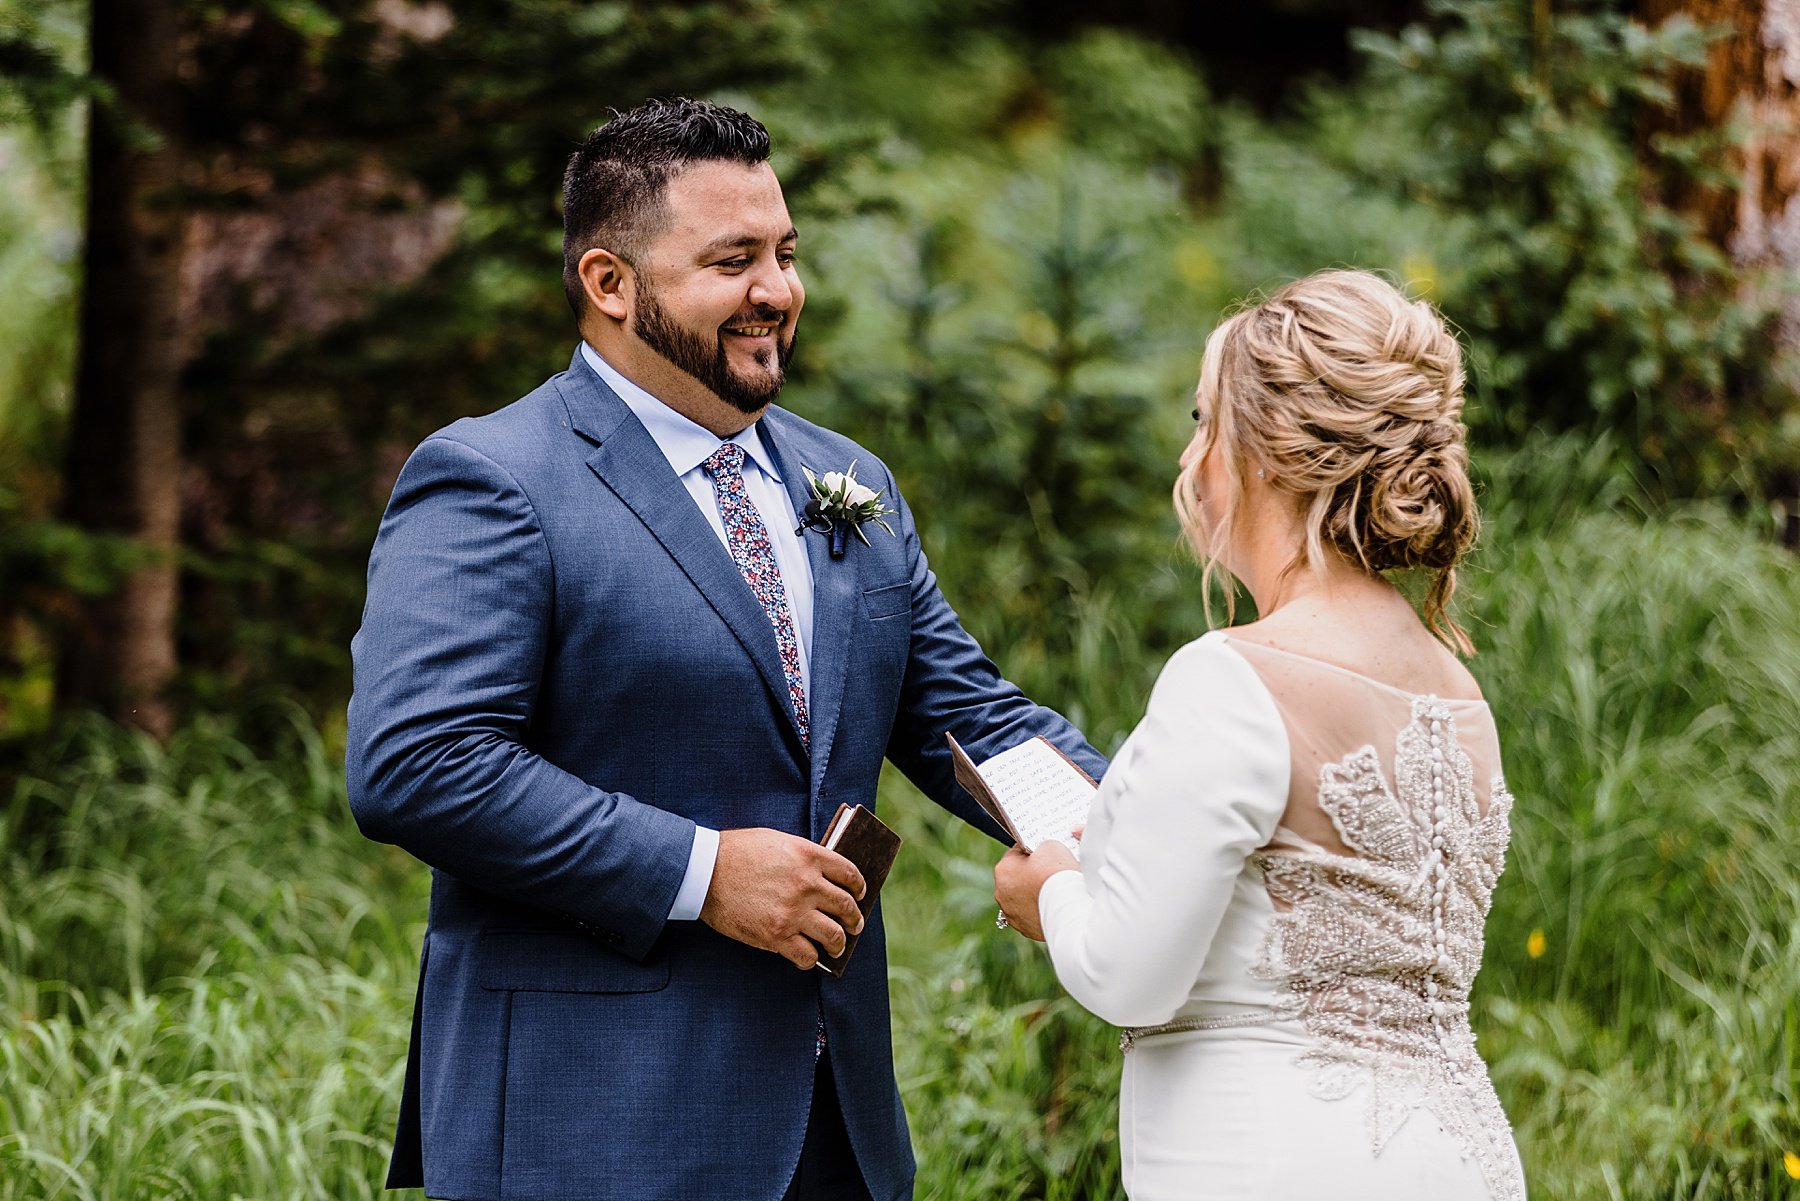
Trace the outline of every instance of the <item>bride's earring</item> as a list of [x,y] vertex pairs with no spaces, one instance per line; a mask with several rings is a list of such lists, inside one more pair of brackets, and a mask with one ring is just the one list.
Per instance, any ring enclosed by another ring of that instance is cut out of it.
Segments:
[[1259,468],[1256,474],[1258,479],[1262,479],[1266,478],[1266,469],[1262,468]]

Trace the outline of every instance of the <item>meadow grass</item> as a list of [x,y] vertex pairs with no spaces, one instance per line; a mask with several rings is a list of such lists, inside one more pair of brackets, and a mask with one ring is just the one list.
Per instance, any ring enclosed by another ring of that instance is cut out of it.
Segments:
[[397,1099],[424,900],[423,875],[404,855],[360,840],[346,813],[339,766],[301,725],[282,756],[260,761],[214,726],[185,731],[167,749],[98,725],[79,730],[47,757],[57,768],[17,787],[0,833],[0,1198],[353,1198],[377,1195]]
[[[1745,519],[1706,505],[1644,517],[1628,502],[1635,490],[1570,443],[1551,443],[1487,464],[1488,539],[1467,586],[1478,673],[1496,708],[1516,810],[1512,851],[1497,893],[1474,1018],[1538,1198],[1766,1199],[1799,1196],[1800,1060],[1800,876],[1789,836],[1800,775],[1800,572]],[[357,1198],[378,1194],[397,1096],[424,904],[424,872],[399,852],[361,840],[344,805],[338,758],[303,721],[276,755],[255,757],[218,726],[196,724],[165,749],[99,725],[72,732],[17,787],[0,818],[0,1198]],[[946,1200],[1117,1197],[1116,1034],[1061,995],[1039,947],[993,930],[990,868],[998,849],[890,777],[882,805],[909,842],[887,894],[897,1062],[920,1156],[919,1197]],[[1099,598],[1068,662],[1024,656],[1017,673],[1034,692],[1076,709],[1103,746],[1128,729],[1166,649],[1141,646],[1127,601]]]

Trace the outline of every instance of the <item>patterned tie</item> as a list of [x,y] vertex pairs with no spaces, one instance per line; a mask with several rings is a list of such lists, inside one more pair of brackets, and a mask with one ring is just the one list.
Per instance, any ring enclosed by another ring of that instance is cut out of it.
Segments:
[[726,531],[730,554],[760,603],[775,632],[783,670],[803,744],[809,746],[809,722],[806,696],[801,674],[797,636],[784,584],[776,563],[767,529],[746,490],[741,471],[746,451],[741,446],[727,441],[700,465],[712,480],[719,512]]

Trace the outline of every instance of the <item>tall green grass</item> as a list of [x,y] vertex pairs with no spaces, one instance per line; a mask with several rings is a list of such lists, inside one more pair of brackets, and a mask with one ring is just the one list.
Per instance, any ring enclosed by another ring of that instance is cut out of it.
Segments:
[[[1478,1014],[1486,1048],[1543,1196],[1756,1198],[1800,1195],[1784,1154],[1800,1154],[1800,858],[1794,839],[1800,765],[1800,563],[1756,534],[1755,524],[1706,505],[1642,522],[1579,494],[1580,456],[1565,443],[1501,463],[1487,489],[1497,532],[1477,584],[1487,652],[1475,663],[1500,717],[1510,785],[1520,798],[1510,865],[1497,894]],[[1543,536],[1506,538],[1534,507]],[[1531,957],[1533,931],[1542,931],[1542,957]]]
[[[1630,506],[1635,490],[1579,445],[1551,442],[1487,464],[1488,538],[1466,585],[1479,674],[1499,716],[1509,781],[1518,798],[1510,863],[1498,889],[1475,1014],[1482,1045],[1518,1134],[1534,1196],[1576,1199],[1778,1199],[1800,1192],[1782,1157],[1800,1153],[1800,881],[1791,835],[1800,768],[1800,572],[1746,519],[1706,505],[1646,517]],[[397,1096],[424,899],[423,872],[400,853],[360,840],[344,807],[336,756],[302,724],[278,755],[256,758],[216,727],[195,726],[165,750],[98,726],[70,735],[17,788],[0,819],[0,1198],[350,1198],[376,1195]],[[920,1198],[1116,1198],[1116,1035],[1059,993],[1039,947],[993,931],[990,868],[997,849],[890,778],[882,800],[909,843],[887,895],[897,1060],[921,1158]],[[1103,745],[1128,729],[1167,647],[1142,644],[1143,619],[1120,594],[1094,600],[1069,661],[994,651],[1041,697],[1076,710]],[[939,563],[955,596],[954,556]]]
[[260,761],[217,728],[200,725],[165,749],[109,728],[84,728],[45,756],[51,770],[18,786],[0,824],[0,1199],[351,1198],[377,1196],[399,1083],[423,908],[423,875],[406,857],[359,839],[346,813],[339,766],[303,726],[278,758]]

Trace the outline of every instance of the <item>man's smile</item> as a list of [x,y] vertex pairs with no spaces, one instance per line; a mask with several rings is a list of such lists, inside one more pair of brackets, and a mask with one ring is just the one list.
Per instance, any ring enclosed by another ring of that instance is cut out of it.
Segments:
[[764,323],[760,324],[726,327],[725,332],[734,336],[753,340],[771,337],[779,327],[779,323]]

